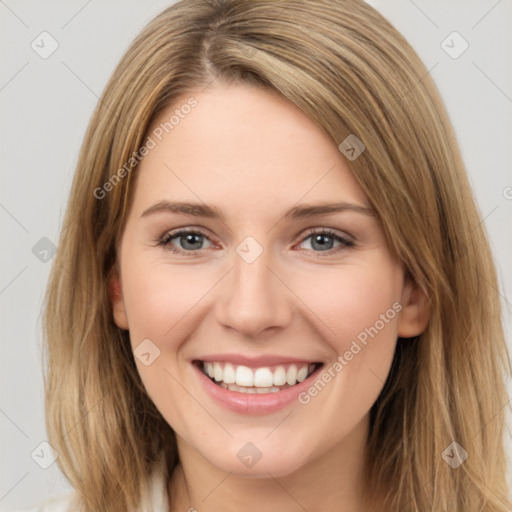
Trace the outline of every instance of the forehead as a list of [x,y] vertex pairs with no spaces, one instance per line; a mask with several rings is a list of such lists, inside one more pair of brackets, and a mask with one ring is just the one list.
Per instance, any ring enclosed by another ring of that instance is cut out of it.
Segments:
[[147,135],[156,143],[139,165],[135,203],[143,201],[139,208],[147,207],[147,201],[168,198],[179,200],[191,200],[217,204],[229,204],[238,208],[265,208],[271,205],[292,204],[304,197],[310,201],[347,200],[367,204],[364,194],[352,176],[343,157],[336,146],[315,123],[290,102],[272,91],[248,85],[225,85],[214,82],[204,90],[193,90],[177,99],[154,120]]

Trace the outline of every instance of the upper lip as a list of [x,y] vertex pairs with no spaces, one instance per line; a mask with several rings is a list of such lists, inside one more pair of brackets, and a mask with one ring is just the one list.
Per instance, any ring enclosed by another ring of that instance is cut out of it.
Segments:
[[239,354],[211,354],[196,358],[195,361],[210,362],[225,362],[240,366],[246,366],[252,368],[290,364],[304,365],[307,364],[315,364],[321,362],[317,359],[303,359],[291,356],[266,355],[254,356],[246,356]]

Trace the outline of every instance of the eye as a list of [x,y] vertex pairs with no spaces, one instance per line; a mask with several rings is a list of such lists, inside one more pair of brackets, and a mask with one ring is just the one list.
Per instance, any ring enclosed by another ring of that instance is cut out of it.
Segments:
[[[201,246],[205,241],[210,239],[203,233],[197,230],[183,229],[178,231],[167,233],[158,241],[158,245],[174,253],[193,255],[197,252],[205,248]],[[177,247],[173,242],[177,240],[180,247]]]
[[[193,256],[202,250],[209,247],[203,247],[204,242],[207,241],[212,244],[211,240],[203,233],[199,230],[187,229],[182,229],[167,233],[160,238],[157,245],[163,247],[173,253],[189,256]],[[307,240],[311,239],[311,249],[306,248],[306,250],[313,250],[314,252],[331,254],[355,246],[354,242],[332,230],[328,228],[313,228],[307,231],[308,235],[302,239],[301,244],[304,244]],[[337,243],[338,247],[332,247]]]
[[[308,231],[308,236],[302,239],[301,244],[310,239],[311,239],[310,244],[314,252],[335,253],[344,249],[355,246],[354,242],[330,229],[326,228],[320,229],[314,228]],[[333,248],[333,246],[336,242],[339,244],[337,248]]]

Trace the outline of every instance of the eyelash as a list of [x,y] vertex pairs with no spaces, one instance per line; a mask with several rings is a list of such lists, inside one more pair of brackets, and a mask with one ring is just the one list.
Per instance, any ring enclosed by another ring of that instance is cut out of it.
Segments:
[[[187,256],[196,256],[202,249],[191,251],[186,251],[172,246],[171,241],[182,236],[189,234],[199,235],[209,239],[205,234],[198,230],[188,229],[180,229],[180,230],[168,233],[158,240],[157,246],[161,246],[175,254],[181,254]],[[327,235],[332,238],[341,243],[341,245],[337,248],[331,249],[324,251],[312,251],[321,254],[326,254],[330,255],[355,246],[354,242],[342,236],[341,236],[331,229],[327,228],[320,229],[316,228],[312,228],[306,231],[306,236],[299,242],[302,243],[312,236],[318,234]]]

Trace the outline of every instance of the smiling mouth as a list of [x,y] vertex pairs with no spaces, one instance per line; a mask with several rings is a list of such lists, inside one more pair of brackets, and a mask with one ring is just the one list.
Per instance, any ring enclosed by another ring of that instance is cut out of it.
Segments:
[[195,361],[195,363],[206,377],[219,386],[234,392],[253,394],[260,394],[275,393],[294,386],[302,382],[308,378],[321,367],[323,363],[289,364],[252,368],[246,366],[220,362],[215,362]]

